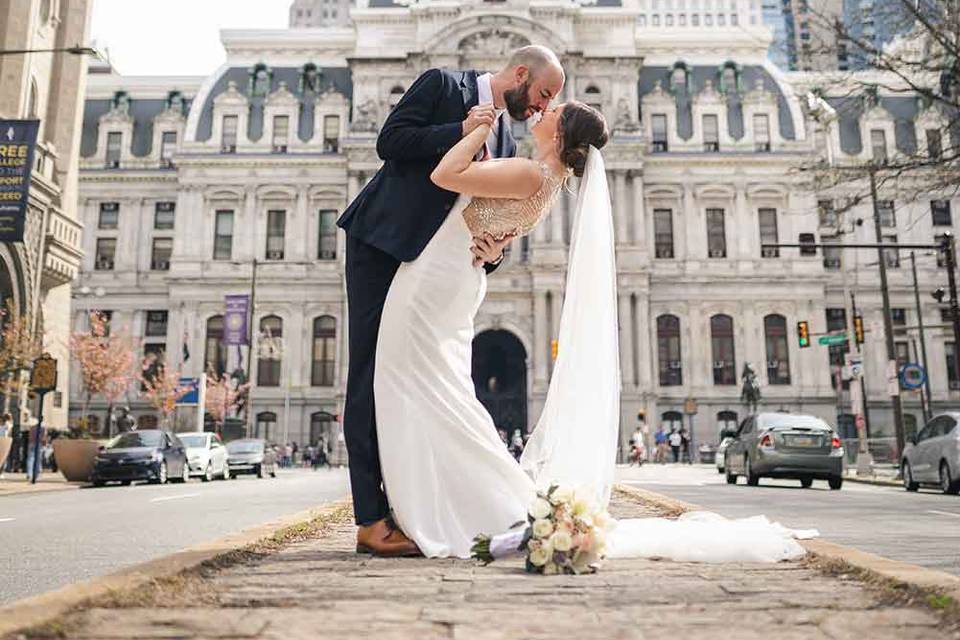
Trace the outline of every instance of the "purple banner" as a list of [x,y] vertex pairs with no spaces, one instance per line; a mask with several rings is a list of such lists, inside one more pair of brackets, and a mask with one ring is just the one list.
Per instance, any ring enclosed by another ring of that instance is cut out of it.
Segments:
[[224,329],[224,345],[248,345],[248,325],[249,295],[226,295],[225,300]]

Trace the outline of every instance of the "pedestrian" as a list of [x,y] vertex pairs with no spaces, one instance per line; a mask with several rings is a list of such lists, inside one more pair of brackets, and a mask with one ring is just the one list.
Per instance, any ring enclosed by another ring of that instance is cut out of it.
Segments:
[[45,429],[41,429],[39,434],[36,428],[37,423],[36,419],[32,419],[29,426],[26,440],[28,446],[26,456],[26,475],[28,481],[33,481],[35,473],[39,481],[39,475],[42,459],[37,460],[37,438],[39,437],[42,446]]
[[304,451],[302,464],[303,468],[311,468],[315,454],[315,446],[311,444],[306,447]]
[[690,442],[691,440],[689,432],[683,427],[680,431],[682,441],[681,445],[682,449],[682,456],[685,457],[687,463],[692,465],[692,457],[690,449]]
[[654,438],[655,449],[654,450],[654,462],[662,464],[666,463],[666,454],[665,449],[667,445],[667,435],[662,425],[660,425],[655,433]]
[[523,452],[524,444],[520,430],[515,430],[510,447],[510,451],[517,461],[519,461]]
[[498,434],[500,438],[503,442],[505,446],[509,447],[510,443],[509,442],[507,431],[502,428],[498,429]]
[[673,428],[669,436],[669,444],[672,450],[673,462],[675,463],[679,462],[683,439],[681,434],[677,429]]
[[[8,412],[3,414],[2,418],[0,418],[0,438],[9,437],[14,437],[12,415]],[[3,479],[4,468],[7,462],[5,459],[1,465],[0,463],[0,479]],[[11,452],[12,450],[12,443],[11,445]]]
[[295,466],[299,464],[299,459],[298,454],[300,451],[298,443],[295,440],[292,445],[291,452],[291,465]]
[[645,456],[644,435],[640,426],[638,426],[630,438],[629,442],[630,446],[629,459],[630,464],[636,463],[638,466],[642,465]]

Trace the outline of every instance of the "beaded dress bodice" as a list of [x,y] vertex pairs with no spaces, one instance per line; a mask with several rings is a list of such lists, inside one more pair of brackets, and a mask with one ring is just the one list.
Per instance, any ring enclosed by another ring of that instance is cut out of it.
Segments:
[[475,197],[466,206],[463,211],[465,221],[472,235],[476,237],[488,233],[499,240],[510,234],[521,236],[528,234],[550,210],[569,174],[554,175],[546,164],[541,163],[540,167],[543,181],[540,187],[534,194],[524,199],[485,197]]

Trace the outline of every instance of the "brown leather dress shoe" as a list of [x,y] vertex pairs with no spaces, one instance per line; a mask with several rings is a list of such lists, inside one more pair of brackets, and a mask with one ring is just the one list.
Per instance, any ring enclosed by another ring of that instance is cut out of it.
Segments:
[[378,557],[420,557],[422,554],[416,544],[398,529],[391,528],[384,518],[368,526],[359,526],[357,534],[357,553],[368,553]]

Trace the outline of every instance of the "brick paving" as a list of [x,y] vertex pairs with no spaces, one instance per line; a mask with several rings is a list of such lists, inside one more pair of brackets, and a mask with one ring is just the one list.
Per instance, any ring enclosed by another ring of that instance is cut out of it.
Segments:
[[[321,538],[296,543],[260,559],[216,571],[175,593],[159,594],[150,605],[119,608],[96,607],[74,614],[47,630],[52,638],[331,638],[515,640],[566,637],[574,638],[695,640],[724,638],[829,639],[849,638],[934,640],[959,637],[941,626],[938,616],[926,609],[883,605],[876,594],[853,580],[827,576],[801,563],[711,565],[643,560],[611,560],[595,575],[543,577],[524,574],[520,560],[503,561],[484,568],[464,560],[380,559],[358,556],[353,552],[354,528],[349,521],[339,521]],[[650,516],[653,508],[621,494],[616,496],[610,511],[618,517]]]

